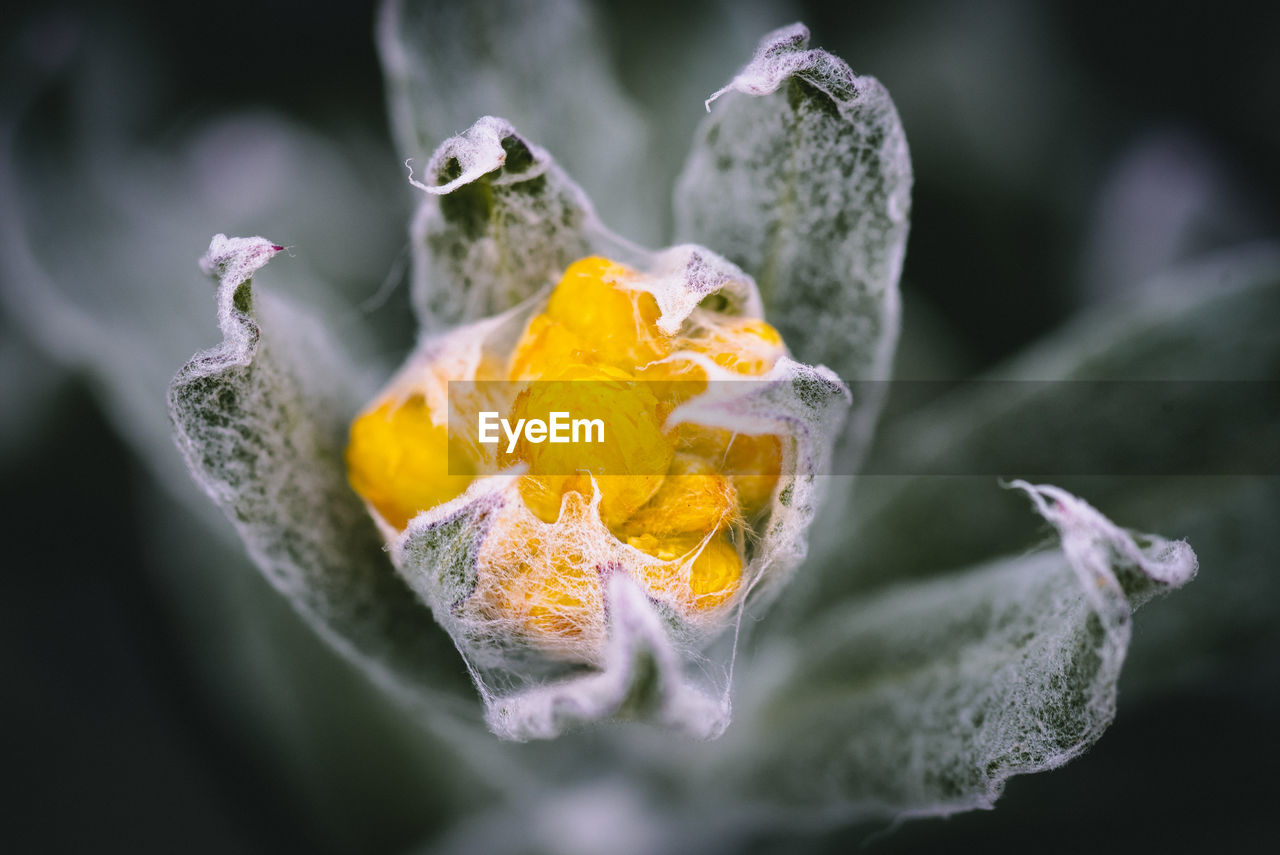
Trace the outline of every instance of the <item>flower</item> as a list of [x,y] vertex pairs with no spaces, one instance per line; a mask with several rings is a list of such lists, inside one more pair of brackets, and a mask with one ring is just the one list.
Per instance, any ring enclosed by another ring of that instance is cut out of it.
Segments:
[[[345,457],[358,499],[345,482],[338,373],[315,368],[337,343],[307,334],[277,306],[257,305],[250,277],[280,249],[262,238],[215,238],[203,265],[218,278],[224,343],[187,363],[169,395],[177,438],[196,477],[226,510],[264,569],[318,627],[368,668],[440,715],[442,644],[376,549],[375,521],[398,572],[463,654],[494,733],[516,740],[557,736],[586,723],[640,717],[709,738],[728,727],[736,635],[718,632],[772,599],[810,551],[804,535],[818,511],[823,469],[847,404],[854,407],[840,447],[857,458],[880,406],[879,383],[846,388],[828,367],[807,367],[779,353],[783,341],[854,382],[885,377],[898,331],[897,281],[905,245],[910,169],[902,129],[885,90],[824,51],[807,49],[808,31],[798,24],[767,35],[752,61],[720,94],[736,93],[706,121],[678,191],[680,228],[736,261],[691,244],[651,254],[611,234],[550,155],[492,116],[443,144],[430,161],[413,232],[419,266],[414,303],[428,333],[390,384],[355,419]],[[739,738],[701,760],[750,794],[756,786],[745,770],[766,770],[769,798],[800,803],[839,791],[843,800],[945,812],[992,801],[1009,774],[1056,765],[1094,741],[1110,719],[1131,605],[1188,581],[1197,564],[1186,544],[1127,534],[1081,500],[1057,488],[1014,482],[1061,535],[1062,552],[981,567],[959,585],[908,590],[821,618],[819,635],[800,631],[785,676],[747,688],[745,733],[769,728],[770,739]],[[599,401],[625,426],[622,446],[596,451],[587,469],[527,440],[490,453],[448,425],[487,406],[532,416]],[[777,483],[745,481],[711,463],[729,451],[717,427],[760,437],[749,456],[767,458],[774,437],[788,462]],[[826,688],[851,658],[865,675],[925,655],[904,680],[831,695]],[[713,395],[709,380],[758,374],[745,391]],[[869,741],[852,735],[876,720],[892,724]],[[927,659],[959,643],[959,662]],[[993,656],[1011,663],[992,675],[981,665]],[[986,716],[1001,716],[998,732],[983,728]],[[693,394],[663,384],[693,381]],[[657,770],[671,747],[649,758]]]
[[[815,476],[828,458],[850,393],[831,372],[791,361],[776,330],[759,317],[760,299],[750,276],[703,248],[684,246],[639,259],[647,272],[595,256],[570,263],[553,290],[496,315],[423,340],[401,370],[355,420],[346,454],[351,484],[369,506],[399,571],[449,632],[481,686],[493,731],[511,738],[557,735],[566,724],[605,718],[639,702],[669,724],[708,737],[728,724],[727,685],[689,679],[709,642],[735,622],[748,598],[769,592],[794,569],[817,502]],[[463,137],[447,142],[431,168],[454,193],[461,187],[447,165],[463,157],[473,165],[485,143],[501,158],[469,170],[496,184],[517,160],[520,175],[546,160],[499,120],[483,119]],[[486,446],[480,418],[510,414],[510,423]],[[637,701],[649,672],[634,665],[647,660],[663,688]],[[546,721],[546,698],[575,710]],[[473,539],[464,547],[447,534],[463,524]],[[570,422],[595,431],[578,441],[569,435]],[[596,687],[602,679],[615,681],[616,691],[603,698]],[[539,435],[518,432],[525,423],[541,424]],[[564,665],[591,673],[566,679]],[[557,415],[566,435],[554,436]]]

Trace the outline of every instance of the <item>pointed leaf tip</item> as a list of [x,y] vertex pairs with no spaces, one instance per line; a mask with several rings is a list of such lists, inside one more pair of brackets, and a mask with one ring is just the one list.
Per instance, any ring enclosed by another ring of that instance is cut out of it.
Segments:
[[409,177],[412,185],[433,195],[446,195],[487,175],[494,184],[528,181],[541,176],[552,162],[551,157],[542,149],[529,143],[519,135],[511,123],[499,117],[483,116],[466,131],[445,141],[432,156],[427,167],[427,183]]

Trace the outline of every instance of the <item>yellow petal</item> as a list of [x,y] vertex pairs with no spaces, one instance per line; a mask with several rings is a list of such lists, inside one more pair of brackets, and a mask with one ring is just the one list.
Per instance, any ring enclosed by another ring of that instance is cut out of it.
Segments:
[[662,561],[644,567],[648,587],[669,599],[696,610],[707,610],[722,604],[736,593],[741,580],[742,558],[725,530],[708,538],[688,537],[665,539],[644,535],[628,538],[627,544]]
[[670,340],[657,329],[660,312],[652,294],[626,285],[638,275],[624,266],[599,257],[590,257],[571,264],[551,296],[547,311],[548,318],[562,324],[581,339],[597,359],[630,371],[665,356],[670,351]]
[[548,373],[555,373],[572,364],[589,364],[597,361],[585,342],[565,325],[552,319],[545,313],[534,317],[524,331],[511,356],[508,373],[510,379],[514,381],[541,380]]
[[752,435],[737,433],[728,429],[708,427],[691,423],[683,423],[677,427],[677,449],[681,452],[692,454],[707,460],[715,470],[728,477],[736,492],[742,517],[751,520],[768,506],[777,483],[782,463],[782,447],[779,437],[772,435]]
[[352,487],[391,526],[400,530],[419,512],[454,498],[464,492],[474,476],[474,467],[457,445],[450,443],[447,425],[433,425],[430,412],[421,394],[403,400],[387,399],[358,417],[352,425],[346,455],[348,477]]
[[589,475],[594,477],[601,494],[599,513],[607,526],[617,526],[645,504],[660,487],[674,453],[675,436],[662,430],[668,408],[656,399],[644,384],[633,381],[618,369],[577,366],[554,375],[554,380],[533,384],[517,397],[512,417],[550,422],[553,413],[569,414],[573,419],[598,420],[604,425],[603,442],[533,442],[524,434],[517,444],[516,455],[528,464],[529,474],[522,479],[521,492],[531,510],[545,521],[553,521],[560,512],[559,498],[571,489],[592,496]]
[[737,516],[737,496],[730,482],[702,458],[686,454],[676,454],[667,475],[652,499],[615,530],[622,539],[647,534],[663,540],[682,535],[693,535],[699,539],[731,522]]
[[712,320],[708,314],[701,314],[704,325],[682,343],[687,349],[709,355],[715,363],[738,374],[757,376],[767,373],[785,353],[785,347],[777,330],[761,319],[717,316]]

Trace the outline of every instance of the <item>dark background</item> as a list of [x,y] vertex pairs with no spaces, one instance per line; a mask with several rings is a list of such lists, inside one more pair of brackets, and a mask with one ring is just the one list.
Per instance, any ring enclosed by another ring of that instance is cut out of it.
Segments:
[[[910,330],[913,308],[934,319],[958,372],[981,368],[1017,351],[1097,296],[1085,280],[1099,195],[1126,152],[1153,135],[1170,135],[1214,164],[1218,202],[1165,262],[1276,232],[1280,195],[1280,16],[1265,2],[1034,4],[1039,41],[1000,41],[1009,4],[810,3],[776,20],[804,19],[820,44],[882,79],[896,98],[911,144],[916,175],[912,232],[904,276]],[[144,546],[142,498],[155,487],[101,415],[84,378],[51,374],[40,423],[0,458],[9,559],[0,578],[0,671],[3,675],[3,839],[17,840],[16,851],[392,852],[408,845],[438,820],[431,807],[375,803],[339,837],[317,814],[316,803],[245,720],[220,715],[214,687],[196,675],[192,643],[156,582],[160,558]],[[1096,748],[1060,771],[1013,780],[996,810],[908,824],[868,844],[869,852],[932,851],[978,846],[998,851],[1269,850],[1280,753],[1280,693],[1241,662],[1270,652],[1245,643],[1204,679],[1128,706],[1122,688],[1118,720]],[[322,130],[360,124],[384,136],[390,173],[400,168],[389,143],[369,3],[230,2],[202,7],[137,0],[110,6],[11,2],[5,14],[6,77],[16,86],[31,72],[31,33],[64,17],[94,22],[94,38],[130,38],[166,72],[153,81],[158,109],[140,131],[154,140],[218,111],[261,105]],[[908,53],[948,43],[948,26],[1000,87],[978,91],[929,78]],[[606,19],[624,84],[643,89],[632,36],[671,18],[637,7]],[[1001,136],[1021,145],[1019,157],[1001,163],[968,156],[984,136],[965,137],[946,105],[981,106]],[[381,756],[376,736],[351,732],[351,768]],[[1026,93],[1025,67],[1056,69],[1049,94]],[[862,827],[832,838],[826,848],[839,852],[879,828]],[[338,797],[357,803],[369,798],[357,773]],[[67,532],[67,515],[92,507],[89,522]],[[1005,66],[1001,50],[1031,59]]]

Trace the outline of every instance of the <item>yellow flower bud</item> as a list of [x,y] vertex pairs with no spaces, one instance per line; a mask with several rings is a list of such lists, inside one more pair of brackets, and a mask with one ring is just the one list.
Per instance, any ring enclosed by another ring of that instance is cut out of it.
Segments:
[[[564,515],[557,524],[546,524],[526,514],[509,513],[496,525],[482,546],[477,561],[478,596],[485,618],[537,643],[544,651],[571,653],[579,649],[583,634],[600,634],[604,595],[599,576],[611,562],[600,557],[600,547],[609,535],[590,514],[588,501],[576,492],[565,499]],[[595,554],[583,549],[584,541],[598,545]]]
[[533,317],[512,354],[508,373],[511,380],[518,381],[541,380],[546,372],[556,373],[569,365],[594,363],[595,357],[584,341],[563,324],[553,320],[545,313]]
[[[721,428],[685,423],[670,429],[664,424],[674,407],[705,390],[712,367],[745,377],[766,375],[786,351],[776,330],[761,319],[728,316],[707,308],[696,308],[673,336],[660,331],[658,302],[638,272],[594,256],[570,265],[542,311],[532,316],[509,351],[488,341],[480,358],[429,354],[353,423],[347,457],[352,486],[392,528],[403,529],[416,513],[459,496],[483,467],[526,466],[526,473],[511,482],[511,497],[489,529],[476,557],[476,589],[467,607],[500,637],[523,639],[548,655],[588,660],[603,648],[605,577],[626,572],[688,621],[728,603],[742,589],[743,547],[752,535],[750,526],[768,507],[781,467],[780,437],[743,435]],[[480,410],[509,408],[509,423],[550,423],[553,412],[608,424],[601,442],[549,442],[516,431],[499,446],[479,444],[475,437],[450,438],[445,418],[434,418],[426,402],[441,407],[447,380],[506,379],[501,393],[480,386],[451,405],[473,421]]]

